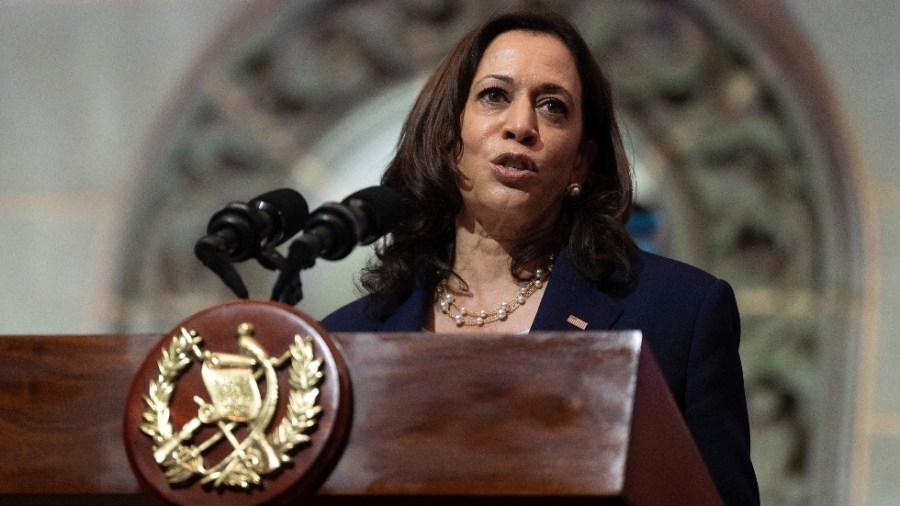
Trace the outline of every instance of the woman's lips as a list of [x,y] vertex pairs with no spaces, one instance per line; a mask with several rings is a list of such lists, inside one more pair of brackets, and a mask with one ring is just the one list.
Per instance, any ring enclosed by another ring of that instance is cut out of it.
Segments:
[[534,176],[536,172],[536,167],[534,161],[528,156],[511,153],[505,153],[496,157],[491,160],[495,174],[498,180],[503,183],[517,183]]

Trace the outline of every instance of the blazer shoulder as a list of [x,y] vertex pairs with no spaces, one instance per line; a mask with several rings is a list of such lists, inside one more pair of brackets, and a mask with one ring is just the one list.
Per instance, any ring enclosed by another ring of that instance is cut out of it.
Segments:
[[424,313],[431,301],[430,296],[421,286],[417,285],[405,299],[400,301],[393,301],[374,297],[370,295],[365,296],[342,307],[332,313],[325,318],[321,322],[326,329],[333,332],[407,332],[421,330]]
[[699,268],[677,260],[642,251],[639,255],[634,266],[635,279],[638,285],[646,285],[651,284],[659,290],[668,290],[676,292],[700,290],[705,291],[718,281],[725,282],[715,276]]
[[633,283],[630,291],[621,301],[633,309],[641,308],[645,313],[652,313],[660,317],[665,314],[669,317],[677,316],[680,321],[686,318],[698,318],[706,314],[705,307],[717,307],[721,304],[735,305],[734,291],[729,283],[701,269],[676,260],[648,253],[642,253],[634,267]]
[[377,313],[373,309],[373,302],[367,297],[362,297],[339,308],[322,319],[320,323],[330,332],[355,332],[370,331],[378,328],[381,322],[375,315]]

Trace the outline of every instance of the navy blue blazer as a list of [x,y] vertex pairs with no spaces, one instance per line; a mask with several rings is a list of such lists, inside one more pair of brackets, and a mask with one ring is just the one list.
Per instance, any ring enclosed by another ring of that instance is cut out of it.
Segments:
[[[577,272],[565,248],[554,262],[553,269],[531,329],[535,331],[566,330],[579,331],[568,319],[571,314],[588,323],[586,330],[640,330],[653,353],[726,505],[759,504],[758,484],[750,459],[750,436],[741,363],[738,353],[740,324],[734,293],[729,284],[698,269],[673,260],[643,252],[634,266],[635,282],[627,293],[611,294]],[[376,314],[364,298],[344,306],[325,318],[321,323],[329,332],[413,332],[422,330],[425,315],[434,300],[420,285],[404,302],[384,315]]]

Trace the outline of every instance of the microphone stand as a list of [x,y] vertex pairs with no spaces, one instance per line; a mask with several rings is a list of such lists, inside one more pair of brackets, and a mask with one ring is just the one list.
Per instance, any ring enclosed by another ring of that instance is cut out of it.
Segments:
[[[303,254],[294,252],[302,247],[301,241],[297,241],[290,247],[290,259],[286,259],[273,247],[266,247],[260,250],[254,257],[265,269],[281,272],[276,284],[278,291],[273,293],[271,300],[284,302],[294,305],[302,299],[302,285],[299,276],[299,269],[313,266],[315,256],[314,252],[308,262],[295,258]],[[242,279],[235,269],[226,249],[225,240],[219,236],[207,236],[199,240],[195,247],[195,253],[204,265],[213,271],[238,298],[249,299],[249,293]],[[283,294],[282,296],[276,298],[276,294]]]
[[290,305],[295,305],[301,301],[303,297],[302,282],[300,274],[301,270],[308,269],[313,266],[320,250],[318,243],[318,238],[313,235],[304,235],[290,245],[287,259],[282,265],[280,274],[273,287],[270,299]]
[[227,253],[225,241],[221,236],[206,236],[199,241],[195,246],[195,255],[202,263],[216,274],[232,291],[236,296],[242,299],[247,299],[249,295],[247,289],[240,276],[234,268]]
[[302,283],[299,275],[301,270],[311,268],[315,263],[316,258],[320,257],[330,260],[345,258],[356,244],[359,234],[356,230],[354,216],[349,208],[332,203],[326,203],[317,212],[312,215],[303,234],[290,244],[288,256],[281,270],[281,274],[273,287],[271,299],[293,305],[302,300]]

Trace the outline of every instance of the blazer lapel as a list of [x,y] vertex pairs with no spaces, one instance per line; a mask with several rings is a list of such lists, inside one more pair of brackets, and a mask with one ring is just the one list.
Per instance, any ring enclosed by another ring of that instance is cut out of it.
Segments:
[[418,282],[412,294],[384,321],[380,331],[385,332],[417,332],[422,330],[424,317],[430,303],[430,297],[422,287]]
[[571,262],[567,249],[563,249],[556,260],[542,300],[531,329],[533,331],[562,330],[610,330],[621,317],[624,311],[624,306],[621,299],[613,297],[601,290],[597,285],[580,274]]

